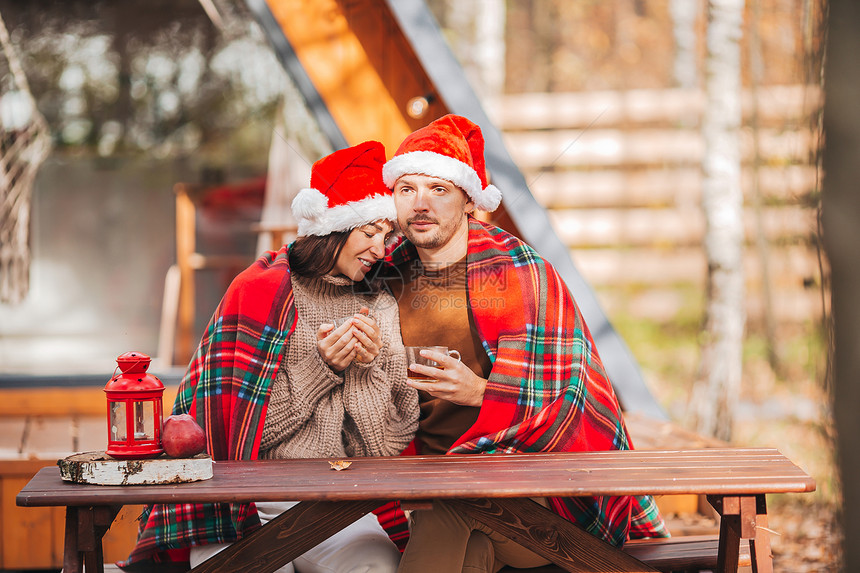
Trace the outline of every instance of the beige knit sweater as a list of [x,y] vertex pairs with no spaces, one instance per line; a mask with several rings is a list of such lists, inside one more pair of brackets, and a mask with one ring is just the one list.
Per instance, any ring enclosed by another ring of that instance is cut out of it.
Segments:
[[[370,295],[358,295],[353,292],[354,283],[347,278],[326,276],[319,279],[308,279],[294,274],[291,279],[297,313],[295,330],[285,346],[285,355],[272,386],[260,447],[260,458],[316,458],[321,457],[397,455],[410,443],[416,431],[419,413],[417,391],[406,385],[406,359],[399,327],[398,306],[391,295],[383,291]],[[316,332],[320,324],[358,312],[362,306],[368,306],[381,329],[382,349],[371,363],[354,362],[338,375],[324,362],[317,348]]]

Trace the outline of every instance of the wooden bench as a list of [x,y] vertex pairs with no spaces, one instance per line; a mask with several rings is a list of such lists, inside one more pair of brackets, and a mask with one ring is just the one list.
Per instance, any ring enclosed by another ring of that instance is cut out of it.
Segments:
[[[689,536],[680,538],[629,541],[625,546],[625,551],[643,562],[658,570],[667,572],[682,571],[686,573],[713,569],[717,568],[718,536]],[[562,573],[566,570],[556,565],[523,569],[503,568],[500,573]],[[136,573],[183,573],[184,569],[169,567],[160,565],[148,571],[136,570]],[[739,565],[745,567],[751,564],[748,545],[741,545]],[[110,563],[105,563],[104,572],[122,573],[122,569]]]
[[[660,571],[672,572],[677,571],[694,572],[717,569],[719,536],[708,535],[706,536],[688,536],[677,538],[638,540],[630,541],[625,544],[624,551],[639,560]],[[566,570],[554,564],[548,566],[524,569],[504,568],[499,573],[560,573]],[[748,544],[741,544],[738,565],[742,567],[749,567],[751,562]]]
[[[332,471],[327,459],[270,460],[250,462],[217,462],[214,478],[202,482],[157,486],[94,486],[63,483],[55,466],[41,469],[15,498],[19,506],[66,506],[64,571],[80,573],[86,560],[89,572],[102,570],[101,538],[121,505],[149,503],[196,503],[296,500],[301,503],[194,569],[194,573],[232,571],[273,571],[384,502],[395,499],[413,503],[441,499],[569,571],[659,571],[636,557],[635,551],[619,551],[529,499],[533,497],[702,493],[722,516],[715,571],[736,571],[740,562],[740,541],[749,539],[751,564],[754,571],[772,571],[765,498],[768,493],[805,492],[815,489],[814,480],[774,449],[731,448],[677,451],[626,451],[551,453],[512,455],[355,458],[347,471]],[[641,549],[657,560],[657,544]],[[682,553],[668,541],[674,555]]]

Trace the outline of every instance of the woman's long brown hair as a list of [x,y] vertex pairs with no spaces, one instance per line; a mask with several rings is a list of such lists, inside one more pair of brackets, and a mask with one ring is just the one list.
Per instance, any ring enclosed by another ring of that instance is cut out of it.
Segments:
[[333,268],[349,236],[352,231],[341,231],[322,236],[310,235],[297,238],[289,249],[289,262],[291,271],[301,276],[309,278],[318,278],[330,272]]

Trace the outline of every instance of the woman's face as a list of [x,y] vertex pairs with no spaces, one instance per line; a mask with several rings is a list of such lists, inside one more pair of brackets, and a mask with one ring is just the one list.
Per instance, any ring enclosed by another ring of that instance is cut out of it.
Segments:
[[381,219],[359,227],[352,230],[338,257],[332,270],[332,274],[338,274],[343,275],[356,282],[361,281],[374,263],[384,257],[386,241],[390,238],[394,230],[392,223],[385,219]]

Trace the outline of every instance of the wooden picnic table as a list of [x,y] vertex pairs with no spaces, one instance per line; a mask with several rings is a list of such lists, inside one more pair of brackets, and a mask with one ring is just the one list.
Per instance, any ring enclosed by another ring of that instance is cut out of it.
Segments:
[[119,486],[80,485],[62,481],[57,467],[42,468],[15,498],[19,506],[67,506],[63,572],[81,572],[84,561],[88,571],[102,571],[101,537],[123,504],[277,501],[293,500],[302,502],[194,569],[195,573],[222,571],[274,571],[378,506],[395,499],[418,507],[433,500],[447,500],[477,519],[569,571],[656,571],[651,566],[591,535],[528,498],[538,497],[629,495],[705,494],[721,516],[718,571],[737,571],[740,540],[748,538],[754,571],[772,572],[765,494],[814,491],[815,481],[775,449],[713,448],[699,450],[630,451],[356,458],[346,471],[333,471],[328,459],[311,459],[215,462],[214,477],[206,481],[169,485]]

